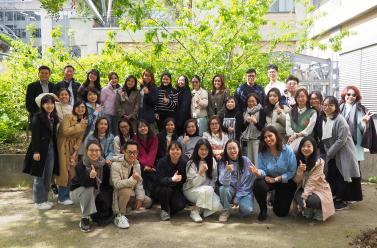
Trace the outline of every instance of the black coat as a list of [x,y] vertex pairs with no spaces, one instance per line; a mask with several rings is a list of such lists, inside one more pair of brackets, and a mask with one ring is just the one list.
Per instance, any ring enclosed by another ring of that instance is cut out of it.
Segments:
[[[157,138],[158,136],[158,148],[156,157],[156,161],[160,160],[163,157],[167,155],[167,147],[166,132],[164,131],[159,133],[158,132]],[[172,136],[172,140],[170,141],[176,141],[178,138],[177,134],[174,133]]]
[[[30,114],[31,120],[32,118],[32,116],[39,111],[39,108],[35,101],[35,98],[39,95],[43,93],[42,87],[40,83],[40,81],[36,81],[32,83],[31,83],[27,86],[26,99],[25,101],[27,110]],[[55,92],[54,91],[54,84],[50,82],[48,82],[49,93]]]
[[[78,94],[78,90],[80,87],[80,83],[79,83],[73,79],[72,80],[72,88],[74,100],[74,103],[76,103]],[[63,81],[56,83],[54,89],[54,93],[57,94],[57,92],[62,88],[69,88],[67,87],[66,87],[66,83],[63,79]]]
[[178,102],[177,107],[175,113],[176,129],[176,133],[179,135],[183,135],[184,131],[184,125],[187,120],[191,117],[191,106],[192,96],[190,91],[189,88],[185,88],[178,92]]
[[[31,125],[32,135],[32,139],[30,144],[27,150],[26,156],[24,161],[24,165],[23,172],[29,174],[33,176],[41,177],[43,174],[50,142],[52,139],[54,151],[54,165],[53,172],[55,175],[59,175],[59,166],[57,146],[57,138],[56,136],[58,120],[57,117],[53,124],[52,131],[49,123],[47,123],[42,117],[40,112],[34,115]],[[40,160],[36,162],[33,158],[34,153],[40,153]]]
[[[158,184],[162,186],[167,186],[172,187],[176,189],[182,190],[183,185],[186,181],[186,167],[187,161],[184,156],[182,156],[177,165],[173,165],[168,156],[166,156],[161,159],[160,160],[157,166],[157,172]],[[182,175],[182,180],[179,182],[174,182],[170,179],[175,173],[178,169],[178,175]]]
[[157,102],[158,95],[158,91],[157,87],[153,84],[149,84],[149,85],[143,87],[147,87],[149,89],[149,93],[144,95],[142,98],[142,106],[140,107],[139,114],[139,119],[142,119],[146,121],[151,124],[154,122],[154,108]]

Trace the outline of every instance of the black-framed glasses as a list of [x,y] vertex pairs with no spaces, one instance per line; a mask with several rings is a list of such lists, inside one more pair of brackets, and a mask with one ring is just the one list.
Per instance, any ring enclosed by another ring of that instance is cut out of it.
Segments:
[[348,93],[347,92],[347,96],[357,97],[356,96],[356,94]]

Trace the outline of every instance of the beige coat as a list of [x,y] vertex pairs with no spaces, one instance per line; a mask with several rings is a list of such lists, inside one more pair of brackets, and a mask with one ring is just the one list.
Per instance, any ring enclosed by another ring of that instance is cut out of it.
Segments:
[[[114,162],[111,166],[111,183],[114,189],[113,194],[113,210],[115,213],[119,213],[118,196],[118,191],[123,188],[132,188],[133,192],[130,196],[135,196],[137,200],[144,201],[145,196],[145,192],[143,187],[142,180],[138,182],[130,175],[132,166],[124,160],[119,162]],[[134,166],[134,171],[138,172],[140,176],[141,174],[140,165],[138,160]]]
[[84,134],[87,124],[81,124],[77,122],[77,116],[70,114],[64,115],[64,116],[64,117],[59,128],[58,133],[57,142],[59,154],[59,176],[56,177],[56,181],[57,185],[62,186],[67,186],[69,180],[75,176],[75,165],[71,165],[70,161],[71,155],[77,163],[77,153],[79,149],[83,139]]
[[[324,221],[335,213],[335,209],[334,207],[331,189],[328,183],[325,179],[325,176],[323,172],[324,165],[324,161],[321,159],[319,159],[314,167],[309,171],[309,175],[306,181],[305,178],[304,173],[300,172],[297,170],[296,174],[293,179],[298,185],[298,189],[303,188],[303,192],[301,197],[306,200],[310,195],[314,193],[319,197],[321,201],[323,221]],[[297,210],[297,206],[293,200],[294,210]]]

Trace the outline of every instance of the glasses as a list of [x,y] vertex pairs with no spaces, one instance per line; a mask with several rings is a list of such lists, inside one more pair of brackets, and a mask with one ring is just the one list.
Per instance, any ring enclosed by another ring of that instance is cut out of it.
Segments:
[[347,96],[357,97],[356,96],[356,94],[348,93],[347,92]]
[[88,151],[92,152],[96,152],[97,153],[102,151],[99,149],[88,149]]
[[334,105],[336,104],[325,104],[324,103],[323,108],[330,108],[331,106],[331,108],[336,106]]
[[138,155],[138,151],[126,151],[126,154],[130,156],[137,156]]

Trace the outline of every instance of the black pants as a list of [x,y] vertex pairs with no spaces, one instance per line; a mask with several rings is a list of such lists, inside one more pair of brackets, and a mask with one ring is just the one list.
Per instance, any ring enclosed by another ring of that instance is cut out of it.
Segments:
[[158,198],[156,195],[156,187],[157,175],[155,171],[144,171],[142,168],[142,173],[143,185],[145,192],[146,195],[150,197],[153,201],[155,204],[158,200]]
[[171,187],[167,186],[162,186],[158,188],[158,195],[161,206],[161,210],[164,210],[172,215],[184,209],[186,205],[187,202],[185,197],[180,189],[175,189]]
[[[306,207],[308,208],[317,209],[321,209],[321,201],[319,197],[315,194],[314,193],[309,196],[308,197],[306,201]],[[295,200],[298,205],[302,208],[303,206],[303,201],[301,197],[302,193],[303,193],[303,189],[301,189],[297,191],[295,195]]]
[[270,184],[265,181],[264,178],[259,178],[254,181],[253,191],[256,199],[261,210],[267,209],[267,195],[268,191],[275,190],[273,205],[273,210],[276,215],[280,217],[283,217],[288,215],[290,208],[290,206],[294,196],[296,188],[296,184],[291,180],[286,183],[281,183],[281,182]]

